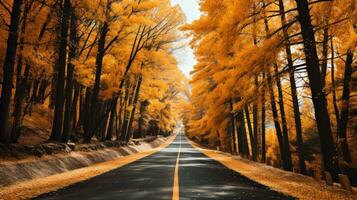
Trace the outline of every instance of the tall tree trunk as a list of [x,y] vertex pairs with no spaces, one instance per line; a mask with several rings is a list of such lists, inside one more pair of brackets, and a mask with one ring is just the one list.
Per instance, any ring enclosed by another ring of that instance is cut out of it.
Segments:
[[126,141],[127,141],[131,138],[133,130],[132,131],[132,127],[136,110],[137,104],[137,103],[139,99],[140,90],[142,81],[142,77],[140,74],[135,92],[132,107],[133,107],[131,112],[129,121],[127,131],[127,136]]
[[339,143],[340,147],[343,157],[344,161],[348,163],[352,163],[352,161],[348,145],[347,136],[347,130],[349,113],[350,103],[350,92],[352,71],[353,53],[352,51],[349,51],[345,62],[345,66],[343,84],[343,92],[341,100],[342,100],[341,112],[340,117],[340,121],[338,131]]
[[71,119],[72,109],[71,107],[73,95],[74,70],[74,66],[72,62],[75,59],[76,55],[76,51],[78,42],[77,35],[77,20],[75,14],[74,8],[71,8],[71,12],[70,35],[70,47],[68,59],[67,70],[66,91],[66,99],[65,106],[64,121],[63,125],[62,142],[68,142],[70,131],[72,130],[71,125]]
[[[266,130],[265,126],[266,118],[266,111],[265,102],[266,100],[264,95],[262,95],[261,114],[261,162],[266,162]],[[265,73],[263,73],[263,82],[265,78]]]
[[245,156],[248,156],[249,154],[249,150],[247,136],[246,129],[245,125],[244,114],[243,110],[241,110],[237,112],[236,120],[237,122],[237,129],[239,145],[239,153],[240,153]]
[[17,142],[19,137],[20,137],[21,131],[21,127],[24,110],[24,101],[27,93],[26,90],[27,87],[29,74],[30,66],[29,64],[26,64],[24,75],[25,76],[19,80],[21,81],[16,84],[18,84],[17,86],[16,93],[18,93],[15,98],[15,103],[13,115],[14,115],[14,119],[11,136],[12,136],[12,142],[15,143]]
[[55,106],[53,123],[51,135],[49,140],[56,141],[61,141],[61,136],[63,119],[64,97],[65,74],[66,61],[68,36],[68,31],[70,11],[70,0],[64,0],[64,3],[62,11],[61,22],[61,28],[59,49],[58,61],[57,66],[56,91]]
[[321,82],[322,88],[325,92],[326,79],[327,69],[328,51],[328,42],[329,38],[327,22],[323,31],[323,36],[322,53],[321,71]]
[[233,100],[230,100],[229,105],[230,103],[230,112],[231,110],[230,116],[231,114],[230,119],[231,117],[230,121],[231,125],[230,124],[231,128],[231,135],[232,139],[233,149],[234,154],[236,154],[238,152],[237,149],[235,129],[236,125],[235,118],[233,111]]
[[45,99],[47,86],[48,86],[48,82],[46,78],[42,79],[40,84],[38,92],[36,98],[36,103],[43,104]]
[[[254,148],[255,152],[253,154],[253,160],[255,161],[257,160],[258,150],[258,105],[256,101],[254,101],[253,104],[253,132],[254,144]],[[255,79],[255,87],[257,90],[258,86],[258,76],[256,76]]]
[[26,9],[23,14],[23,20],[21,28],[20,45],[19,53],[18,57],[17,66],[16,89],[15,94],[15,101],[13,115],[14,118],[11,133],[11,138],[13,143],[17,143],[17,141],[20,135],[21,120],[23,111],[23,102],[25,98],[29,72],[29,65],[26,64],[24,75],[23,77],[22,75],[23,55],[24,44],[25,32],[26,30],[27,18],[30,7],[25,5]]
[[[270,95],[270,103],[273,116],[274,124],[278,141],[280,154],[281,159],[283,168],[286,170],[288,169],[287,164],[285,153],[284,141],[282,132],[280,124],[279,119],[277,108],[275,100],[275,97],[273,85],[273,78],[269,69],[267,76],[268,86],[269,91]],[[264,20],[265,30],[267,39],[269,39],[270,36],[269,35],[270,30],[269,29],[269,25],[267,17],[265,17]],[[265,7],[265,2],[264,5]]]
[[226,129],[226,142],[227,152],[232,154],[233,152],[232,140],[231,133],[231,125],[232,124],[228,123]]
[[86,132],[85,136],[85,140],[86,142],[90,142],[92,137],[93,137],[94,133],[93,127],[96,122],[95,120],[97,115],[98,115],[97,110],[98,99],[100,88],[100,81],[102,72],[103,60],[103,59],[105,55],[105,42],[108,31],[109,31],[107,22],[104,22],[103,27],[102,26],[100,37],[98,43],[98,47],[96,61],[96,66],[95,81],[93,89],[91,104],[91,109],[93,113],[90,121],[88,131],[90,132]]
[[118,98],[117,94],[114,94],[112,100],[111,104],[110,117],[108,128],[107,131],[108,129],[106,136],[106,140],[112,140],[114,127],[114,122],[117,108]]
[[244,109],[245,111],[246,118],[248,129],[248,131],[250,139],[251,149],[252,154],[252,158],[255,162],[256,156],[256,151],[255,146],[256,148],[252,127],[250,118],[249,109],[248,105],[246,105]]
[[123,113],[123,119],[121,125],[122,123],[121,130],[121,140],[124,141],[125,141],[126,135],[126,129],[128,122],[128,113],[127,109],[129,105],[130,85],[130,84],[129,80],[126,81],[126,85],[125,96],[123,101],[124,106],[122,111]]
[[[293,104],[294,117],[295,125],[296,137],[297,145],[297,149],[299,161],[299,165],[300,173],[305,174],[306,174],[306,169],[303,143],[302,132],[302,127],[300,113],[298,98],[295,76],[293,63],[292,54],[290,47],[289,35],[288,32],[287,27],[283,29],[283,31],[284,37],[286,41],[285,46],[285,50],[287,57],[288,68],[291,93],[292,100]],[[285,10],[283,0],[279,0],[279,4],[281,20],[282,26],[285,27],[286,25],[286,21]]]
[[288,133],[286,117],[284,105],[283,92],[281,84],[280,79],[278,68],[278,67],[275,63],[274,67],[275,71],[276,83],[278,90],[278,99],[279,104],[281,121],[282,125],[283,137],[284,150],[285,154],[284,156],[286,157],[285,160],[286,161],[285,166],[286,166],[285,170],[292,171],[292,162],[290,150],[290,145]]
[[[87,92],[87,88],[86,88],[83,86],[78,86],[80,87],[79,96],[79,114],[77,123],[74,125],[76,129],[80,128],[83,124],[85,119],[84,115],[85,109],[86,98]],[[84,90],[86,91],[84,94]]]
[[100,119],[98,120],[101,125],[100,124],[100,128],[99,132],[101,136],[101,141],[105,141],[107,136],[106,136],[108,124],[109,117],[109,113],[111,109],[111,102],[107,101],[103,103],[103,107],[101,112],[99,113],[104,113],[100,115]]
[[273,115],[274,124],[278,141],[280,153],[280,155],[282,163],[284,169],[287,169],[286,164],[286,157],[284,156],[285,154],[283,141],[283,137],[279,121],[279,118],[276,104],[275,100],[273,87],[270,72],[268,75],[268,84],[270,95],[270,100],[271,108]]
[[321,81],[321,75],[319,67],[319,62],[316,48],[316,44],[313,27],[310,16],[309,6],[307,0],[296,0],[297,8],[299,16],[298,17],[301,26],[301,30],[304,44],[304,51],[306,59],[307,71],[312,97],[312,99],[315,111],[315,117],[319,134],[322,156],[323,160],[324,170],[329,171],[333,176],[336,181],[339,171],[339,167],[337,162],[335,158],[336,154],[336,151],[332,135],[330,120],[327,108],[327,103],[325,93],[322,86]]
[[138,123],[138,136],[137,134],[136,138],[140,138],[145,137],[145,134],[142,132],[144,132],[143,128],[144,122],[144,114],[146,111],[149,104],[149,101],[145,100],[146,101],[141,101],[140,104],[140,109]]
[[[335,72],[334,51],[333,38],[331,38],[331,43],[330,41],[331,49],[331,76],[332,94],[332,98],[334,110],[334,112],[336,120],[336,133],[337,133],[339,128],[340,122],[340,112],[338,107],[337,100],[336,88],[337,86],[335,80]],[[337,135],[337,142],[338,140],[338,133]]]
[[92,92],[90,88],[88,87],[87,86],[86,91],[84,102],[83,115],[82,113],[83,119],[82,121],[83,125],[83,130],[85,134],[90,132],[89,127],[90,129],[90,125],[89,124],[92,117],[91,114],[91,104],[90,106],[91,100]]
[[24,0],[17,0],[13,2],[8,36],[7,43],[6,52],[4,64],[3,69],[3,81],[1,93],[0,104],[0,143],[7,143],[11,141],[11,133],[9,129],[9,117],[11,96],[12,96],[13,77],[15,61],[17,49],[18,31],[19,24],[19,20],[21,13],[21,7]]
[[[71,107],[71,113],[72,125],[71,123],[72,130],[71,130],[72,132],[76,131],[77,118],[78,112],[77,113],[78,103],[78,99],[81,98],[81,86],[75,80],[74,82],[74,98]],[[81,106],[80,104],[79,111],[80,113]]]
[[117,132],[116,139],[117,141],[121,140],[122,136],[122,113],[124,105],[124,99],[123,94],[124,96],[123,92],[121,93],[120,94],[119,101],[119,105],[120,105],[117,117],[117,121],[118,123],[117,128]]

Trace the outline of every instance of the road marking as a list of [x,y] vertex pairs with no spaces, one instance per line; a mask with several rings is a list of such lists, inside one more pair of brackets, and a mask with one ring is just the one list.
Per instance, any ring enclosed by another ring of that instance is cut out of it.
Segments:
[[174,177],[173,193],[172,200],[179,200],[179,163],[181,147],[181,133],[180,135],[179,134],[180,138],[179,148],[177,156],[175,168]]

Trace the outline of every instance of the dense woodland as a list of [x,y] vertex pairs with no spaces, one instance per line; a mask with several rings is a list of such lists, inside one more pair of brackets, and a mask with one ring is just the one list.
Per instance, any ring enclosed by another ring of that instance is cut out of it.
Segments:
[[173,131],[179,119],[176,109],[182,98],[179,94],[184,91],[185,78],[178,68],[174,53],[180,46],[182,35],[177,29],[186,19],[180,7],[171,5],[170,0],[0,0],[0,61],[2,68],[0,73],[1,87],[0,112],[0,143],[7,144],[18,142],[25,130],[24,121],[31,118],[37,126],[42,126],[42,117],[50,124],[47,142],[68,142],[78,138],[84,142],[112,140],[127,141],[132,138],[139,138],[151,135],[168,135]]
[[[357,20],[357,0],[200,0],[201,18],[185,26],[185,17],[179,6],[172,6],[170,0],[0,0],[0,61],[2,68],[0,75],[1,90],[0,107],[0,143],[7,145],[19,142],[24,135],[28,136],[28,122],[41,126],[48,122],[48,134],[43,142],[64,143],[78,141],[85,143],[116,140],[126,142],[133,138],[141,138],[150,135],[170,135],[182,119],[188,136],[212,147],[260,162],[266,162],[286,170],[308,174],[330,172],[336,181],[339,173],[347,174],[353,181],[357,181],[357,131],[357,78],[356,74]],[[190,85],[177,66],[175,52],[182,47],[183,34],[179,31],[184,31],[191,40],[198,62],[192,73]]]
[[295,171],[304,174],[312,174],[314,170],[321,173],[328,170],[336,180],[339,173],[347,174],[356,181],[357,140],[356,136],[357,122],[357,78],[356,73],[357,65],[356,58],[357,36],[357,0],[220,0],[200,0],[200,8],[202,13],[201,18],[182,28],[193,38],[191,44],[195,51],[198,62],[192,73],[192,93],[189,104],[185,108],[184,122],[189,136],[213,147],[219,146],[222,150],[247,157],[255,161],[266,162],[289,171]]

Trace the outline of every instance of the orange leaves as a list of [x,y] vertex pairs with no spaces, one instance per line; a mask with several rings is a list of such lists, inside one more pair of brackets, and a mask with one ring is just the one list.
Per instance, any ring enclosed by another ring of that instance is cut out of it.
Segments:
[[276,61],[281,50],[280,48],[281,36],[277,34],[268,40],[260,39],[259,44],[254,44],[253,39],[258,38],[257,29],[260,31],[264,27],[261,22],[255,22],[255,17],[260,18],[263,13],[255,13],[253,4],[258,2],[253,0],[245,1],[238,1],[228,0],[220,1],[206,0],[201,2],[201,11],[204,13],[199,20],[195,21],[191,24],[183,27],[183,30],[190,31],[193,36],[193,40],[192,44],[199,63],[195,67],[191,81],[192,87],[192,94],[191,98],[192,104],[191,118],[189,127],[191,132],[199,131],[202,133],[215,135],[217,131],[225,130],[231,113],[229,102],[233,100],[233,110],[241,109],[243,105],[249,102],[258,100],[257,93],[261,88],[256,88],[254,84],[255,77],[260,73],[269,71],[271,67]]

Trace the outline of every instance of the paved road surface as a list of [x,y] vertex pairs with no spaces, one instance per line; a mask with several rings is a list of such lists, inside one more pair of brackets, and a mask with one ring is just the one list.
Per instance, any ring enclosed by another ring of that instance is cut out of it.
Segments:
[[[188,143],[183,135],[178,135],[172,144],[166,148],[154,154],[129,164],[86,181],[78,183],[54,192],[42,195],[35,199],[88,200],[116,199],[127,200],[135,199],[142,200],[164,200],[177,199],[178,195],[173,196],[174,180],[178,180],[179,186],[174,189],[178,189],[179,199],[184,200],[209,199],[230,200],[241,199],[247,200],[294,199],[271,190],[268,188],[250,180],[224,166],[216,161],[209,158],[194,148]],[[175,177],[175,168],[178,168],[178,176]]]

